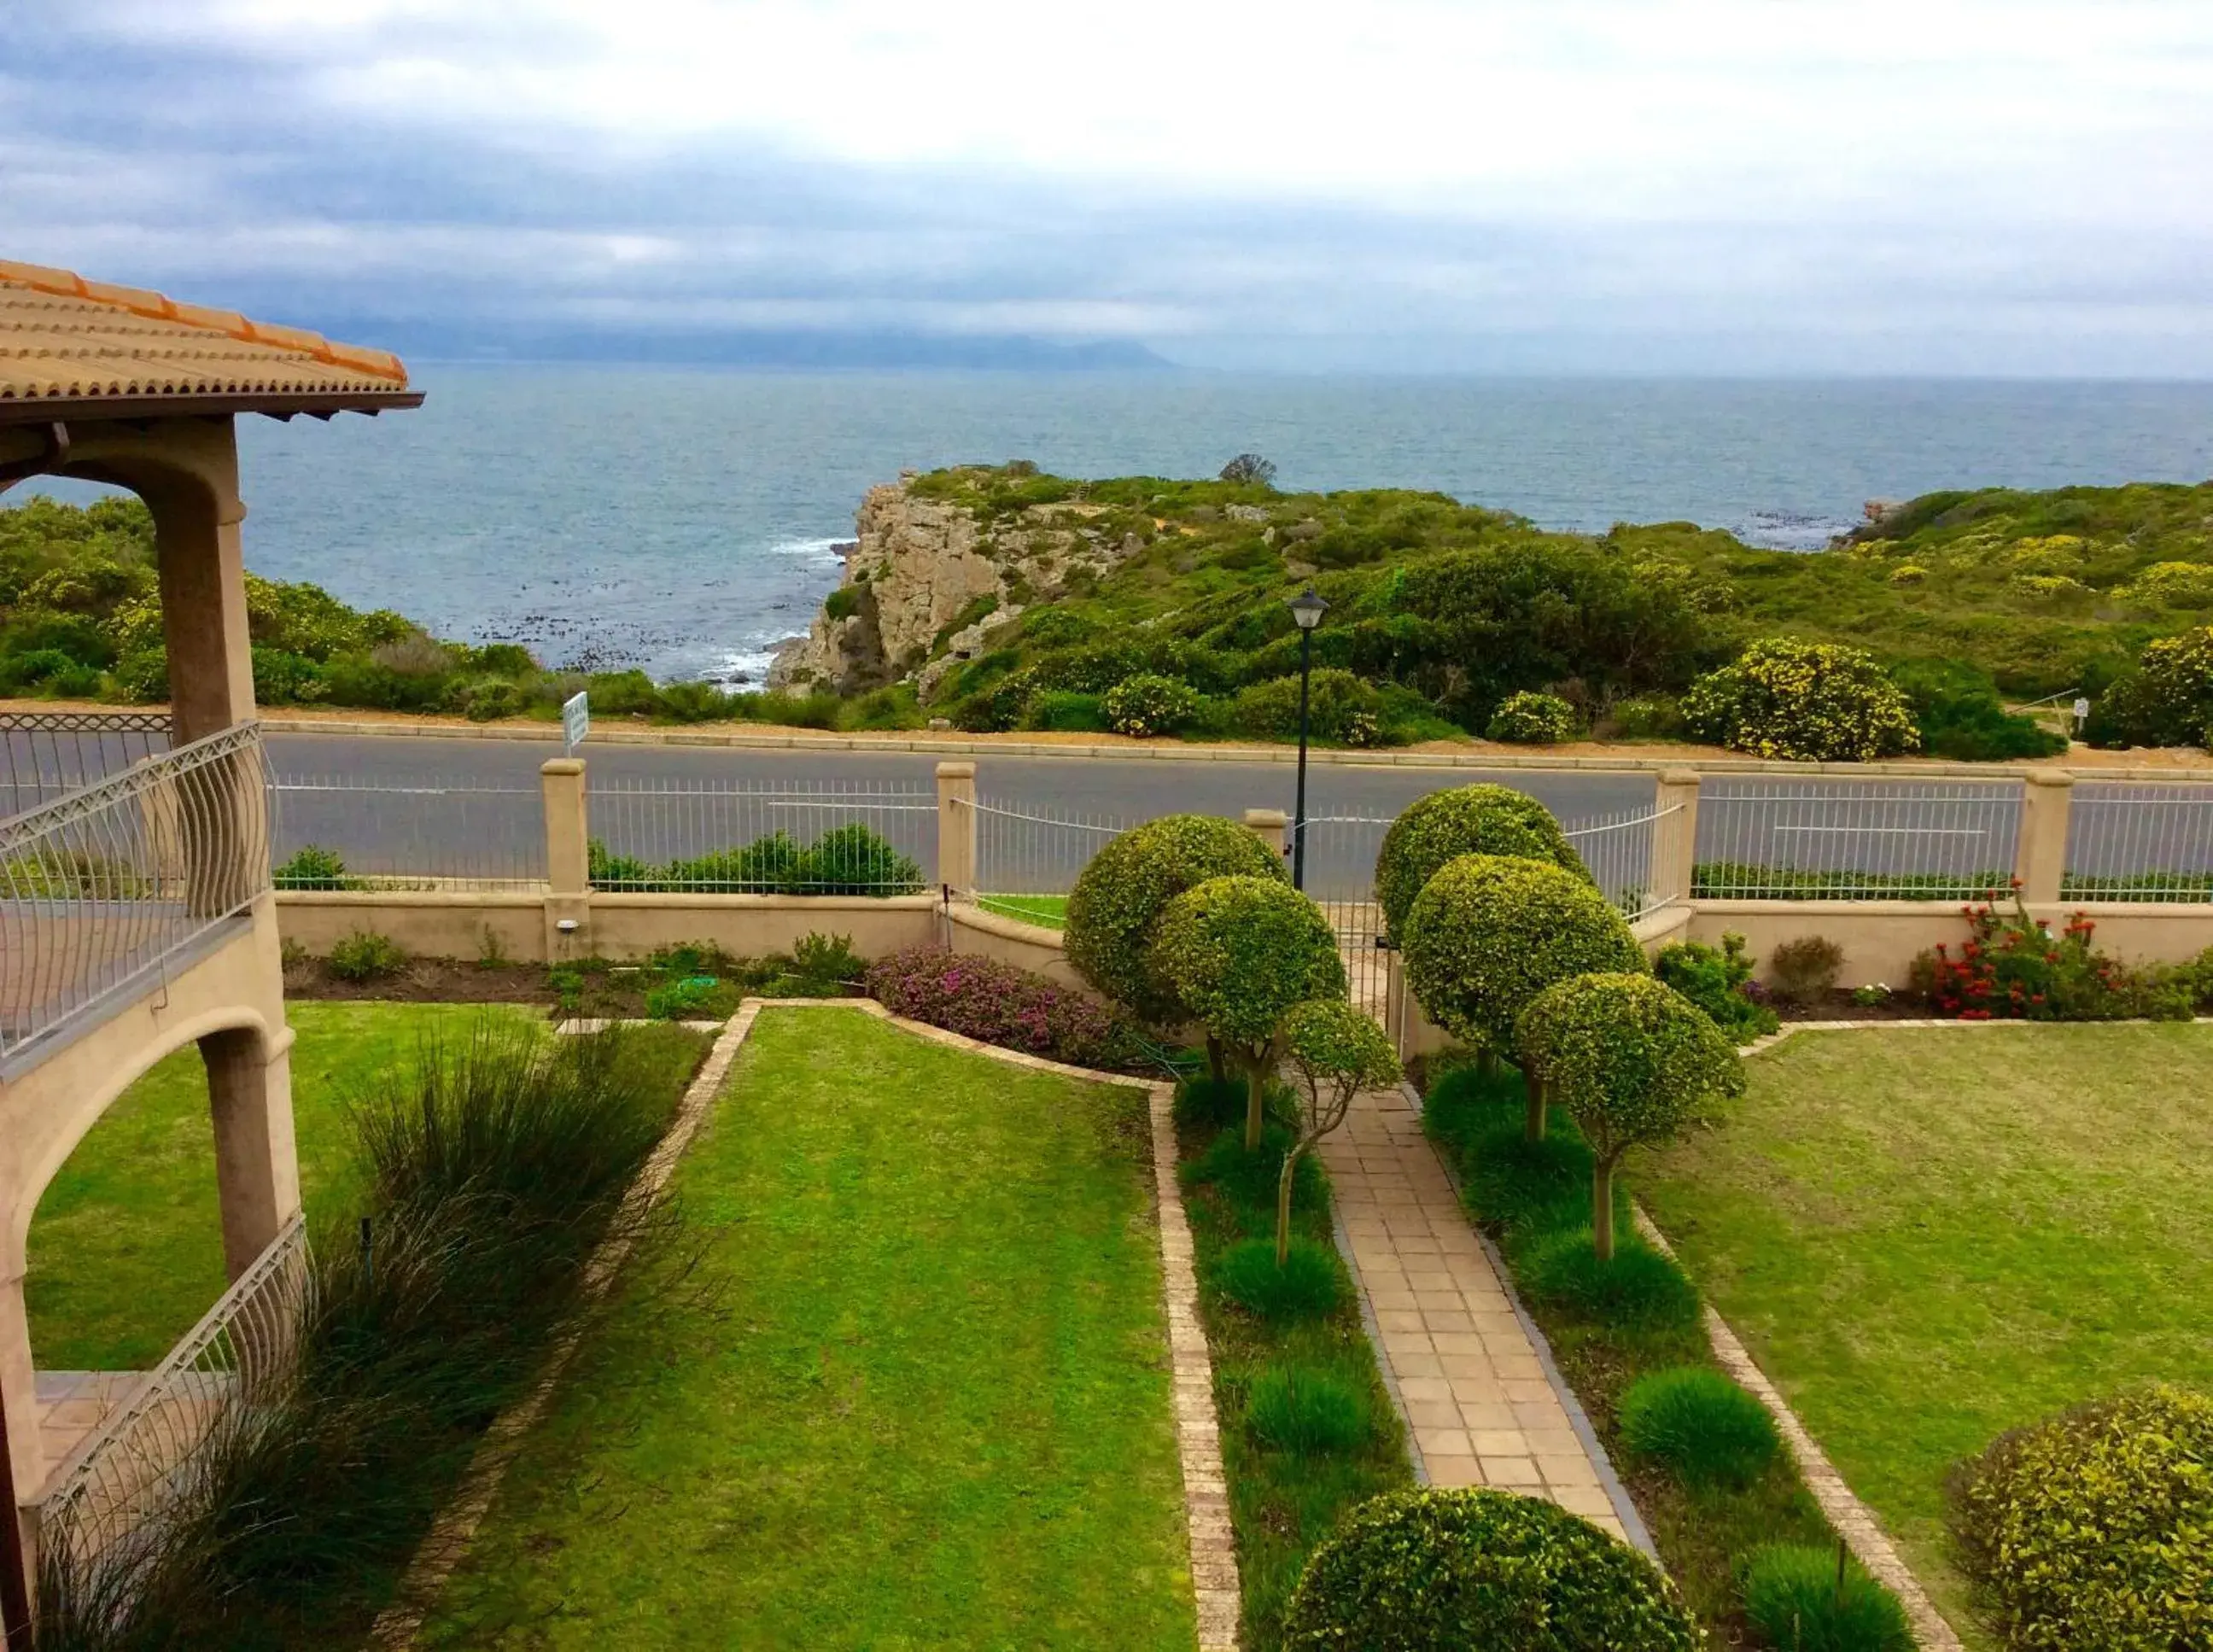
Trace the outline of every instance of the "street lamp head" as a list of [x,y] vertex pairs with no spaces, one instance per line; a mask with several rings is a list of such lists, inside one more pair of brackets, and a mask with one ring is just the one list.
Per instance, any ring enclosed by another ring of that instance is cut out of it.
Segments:
[[1300,630],[1310,631],[1317,626],[1329,605],[1310,585],[1302,594],[1289,600],[1288,605]]

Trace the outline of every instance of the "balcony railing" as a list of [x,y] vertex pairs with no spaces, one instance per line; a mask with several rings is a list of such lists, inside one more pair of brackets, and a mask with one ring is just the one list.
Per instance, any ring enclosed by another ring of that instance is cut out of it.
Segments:
[[39,1059],[72,1032],[135,1000],[222,936],[270,886],[263,750],[257,724],[241,724],[168,752],[143,758],[118,772],[0,822],[0,1076]]

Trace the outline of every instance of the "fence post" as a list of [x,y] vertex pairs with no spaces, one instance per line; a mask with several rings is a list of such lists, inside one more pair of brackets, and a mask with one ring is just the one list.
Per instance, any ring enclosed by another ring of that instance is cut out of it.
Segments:
[[1694,875],[1698,815],[1701,776],[1696,770],[1677,768],[1662,771],[1657,780],[1650,878],[1650,899],[1656,905],[1686,901],[1691,898]]
[[1242,824],[1252,831],[1281,859],[1286,854],[1286,836],[1289,821],[1285,811],[1271,808],[1248,808],[1244,813]]
[[967,899],[976,894],[978,823],[975,805],[977,765],[972,761],[939,761],[935,771],[938,807],[937,825],[937,862],[939,883],[956,899]]
[[548,962],[589,954],[589,868],[585,761],[578,758],[547,759],[540,767],[549,893],[546,903],[546,948]]
[[2015,876],[2020,881],[2021,898],[2029,904],[2057,904],[2062,897],[2075,777],[2069,772],[2037,771],[2028,773],[2023,789]]

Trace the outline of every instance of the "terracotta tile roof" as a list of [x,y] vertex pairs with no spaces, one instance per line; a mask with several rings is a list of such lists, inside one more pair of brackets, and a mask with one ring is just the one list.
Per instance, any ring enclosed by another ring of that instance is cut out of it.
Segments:
[[0,259],[0,421],[54,416],[93,417],[105,405],[130,404],[131,410],[314,411],[418,404],[402,363],[387,352],[333,343],[311,332],[251,321],[236,314],[177,302],[156,292],[88,281],[70,271]]

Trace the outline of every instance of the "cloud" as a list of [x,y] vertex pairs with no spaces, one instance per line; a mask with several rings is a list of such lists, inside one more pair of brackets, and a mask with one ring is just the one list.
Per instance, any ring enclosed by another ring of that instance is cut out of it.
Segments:
[[1228,364],[2108,372],[2213,372],[2212,235],[2199,203],[2213,144],[2213,11],[2192,0],[1369,0],[1363,5],[1151,0],[1040,7],[1001,0],[714,3],[708,0],[83,0],[12,24],[0,76],[0,198],[10,251],[320,325],[551,329],[852,328],[1145,338],[1179,358]]

